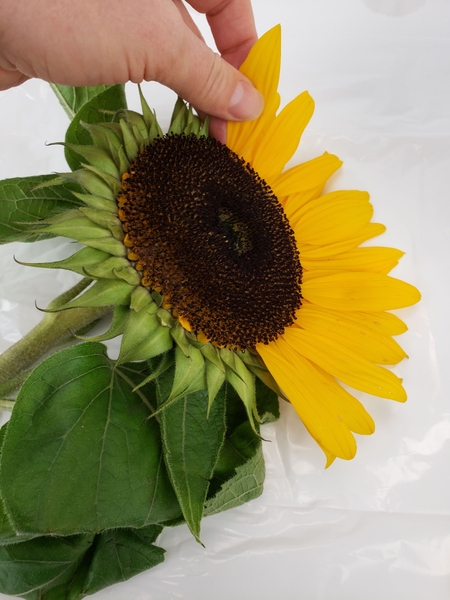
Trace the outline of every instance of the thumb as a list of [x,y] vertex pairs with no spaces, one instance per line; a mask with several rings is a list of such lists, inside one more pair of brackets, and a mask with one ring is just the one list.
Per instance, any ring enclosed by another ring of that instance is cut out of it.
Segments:
[[194,106],[199,111],[224,120],[242,121],[255,119],[261,114],[264,104],[264,99],[262,95],[254,86],[250,80],[215,53],[188,28],[181,37],[169,59],[166,55],[170,63],[162,66],[158,81],[169,87]]

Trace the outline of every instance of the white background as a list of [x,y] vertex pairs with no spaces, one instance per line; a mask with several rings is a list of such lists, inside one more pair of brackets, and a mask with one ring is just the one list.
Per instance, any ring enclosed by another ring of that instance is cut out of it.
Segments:
[[[400,312],[410,329],[399,340],[411,358],[394,369],[403,379],[410,399],[403,405],[358,394],[376,421],[377,430],[371,437],[358,437],[358,454],[352,462],[339,461],[324,471],[324,458],[288,404],[282,407],[282,420],[264,428],[267,475],[264,495],[247,505],[204,520],[202,534],[205,550],[194,541],[184,526],[164,531],[159,542],[167,550],[165,562],[153,570],[94,595],[97,600],[230,600],[299,600],[450,600],[450,382],[449,377],[450,137],[450,0],[253,0],[259,34],[278,23],[282,23],[283,53],[280,90],[284,104],[306,88],[316,100],[316,111],[295,160],[307,160],[328,150],[345,161],[340,173],[332,179],[328,189],[352,188],[369,190],[375,209],[375,219],[389,228],[375,243],[396,246],[407,253],[392,275],[416,284],[424,295],[421,304]],[[0,179],[66,170],[61,149],[43,144],[63,139],[68,120],[46,84],[34,81],[0,94]],[[0,351],[15,342],[41,318],[33,303],[43,306],[75,281],[71,274],[20,267],[12,261],[12,254],[23,260],[51,260],[73,250],[73,244],[53,240],[30,246],[17,243],[0,249]],[[174,100],[174,94],[152,83],[143,88],[163,124],[167,124]],[[131,107],[137,106],[136,89],[128,88]]]

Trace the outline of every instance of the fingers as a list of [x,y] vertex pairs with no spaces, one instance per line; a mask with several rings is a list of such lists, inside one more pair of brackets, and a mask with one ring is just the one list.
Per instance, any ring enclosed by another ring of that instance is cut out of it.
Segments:
[[199,12],[206,14],[207,19],[210,26],[218,49],[224,59],[238,69],[257,39],[256,29],[250,0],[188,0],[193,8]]
[[24,82],[30,78],[16,70],[5,70],[0,67],[0,91],[9,89],[10,88],[21,85]]
[[[213,116],[228,120],[250,120],[258,117],[262,111],[264,102],[262,96],[248,79],[210,49],[190,30],[184,28],[171,55],[165,55],[163,63],[156,79],[160,82],[174,89],[179,95],[192,104],[199,110]],[[167,65],[167,59],[172,63]]]

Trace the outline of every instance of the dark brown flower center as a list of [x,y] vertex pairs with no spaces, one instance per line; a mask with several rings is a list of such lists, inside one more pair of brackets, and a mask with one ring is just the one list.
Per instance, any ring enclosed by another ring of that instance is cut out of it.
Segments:
[[124,179],[120,213],[131,249],[130,257],[137,261],[137,267],[143,271],[143,284],[161,291],[176,313],[186,319],[195,333],[201,332],[217,345],[241,349],[273,341],[294,322],[295,314],[301,303],[301,267],[295,237],[282,207],[270,188],[248,164],[228,148],[211,138],[180,135],[169,135],[158,139],[141,152]]

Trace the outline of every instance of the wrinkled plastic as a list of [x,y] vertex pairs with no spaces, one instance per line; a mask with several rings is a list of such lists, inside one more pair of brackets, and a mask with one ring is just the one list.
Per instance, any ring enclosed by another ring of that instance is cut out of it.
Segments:
[[[450,596],[450,392],[449,299],[450,214],[449,191],[450,155],[450,4],[445,0],[253,0],[260,34],[280,21],[283,33],[283,59],[280,89],[283,104],[307,88],[316,101],[316,112],[304,135],[295,161],[309,159],[329,150],[345,161],[340,173],[333,178],[328,189],[353,188],[369,190],[375,209],[375,220],[387,225],[387,232],[373,243],[401,247],[406,253],[393,275],[415,284],[424,294],[421,304],[400,312],[410,329],[399,340],[410,357],[394,369],[403,379],[410,399],[403,405],[358,394],[377,423],[375,435],[358,438],[358,454],[351,462],[338,461],[325,471],[325,459],[289,405],[283,404],[281,421],[263,428],[267,473],[264,495],[244,506],[204,520],[201,537],[205,548],[196,543],[185,527],[164,530],[159,542],[167,550],[165,562],[151,571],[94,595],[95,599],[184,600],[273,600],[381,600],[448,600]],[[67,119],[46,83],[34,81],[0,94],[0,178],[67,170],[60,147],[45,148],[45,143],[63,139]],[[33,303],[43,306],[77,279],[66,272],[34,270],[15,264],[12,255],[21,260],[53,260],[73,252],[73,243],[51,240],[34,245],[14,244],[0,248],[0,351],[17,340],[41,318]],[[168,123],[175,95],[155,84],[147,84],[143,91],[164,125]],[[130,86],[131,108],[137,107],[137,91]]]

